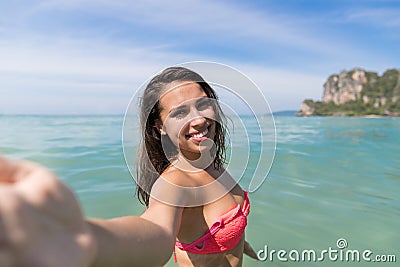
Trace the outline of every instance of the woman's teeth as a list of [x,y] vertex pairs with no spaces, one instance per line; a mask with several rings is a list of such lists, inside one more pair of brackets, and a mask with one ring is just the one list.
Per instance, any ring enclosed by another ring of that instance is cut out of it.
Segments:
[[205,136],[208,132],[208,128],[206,128],[203,132],[196,134],[192,135],[193,138],[200,138]]

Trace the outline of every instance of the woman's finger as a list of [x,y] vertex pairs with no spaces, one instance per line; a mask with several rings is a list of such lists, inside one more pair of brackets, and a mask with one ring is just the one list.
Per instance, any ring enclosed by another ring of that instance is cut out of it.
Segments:
[[0,154],[0,183],[13,183],[29,178],[32,173],[40,171],[47,171],[47,169],[39,165],[29,161],[17,160],[10,160]]
[[0,155],[0,183],[11,183],[15,181],[15,170],[16,170],[15,166],[13,162]]

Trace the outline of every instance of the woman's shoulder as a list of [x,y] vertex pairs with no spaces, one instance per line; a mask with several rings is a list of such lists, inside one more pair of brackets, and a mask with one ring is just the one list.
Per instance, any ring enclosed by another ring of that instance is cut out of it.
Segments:
[[168,182],[169,182],[175,185],[185,187],[191,187],[198,186],[196,182],[192,179],[190,172],[188,172],[177,167],[173,165],[170,165],[161,175],[162,178]]
[[167,168],[160,176],[156,181],[153,186],[151,192],[151,196],[156,199],[164,203],[175,206],[184,207],[188,206],[188,204],[193,196],[193,193],[191,189],[197,187],[197,184],[191,179],[190,174],[185,171],[173,166]]

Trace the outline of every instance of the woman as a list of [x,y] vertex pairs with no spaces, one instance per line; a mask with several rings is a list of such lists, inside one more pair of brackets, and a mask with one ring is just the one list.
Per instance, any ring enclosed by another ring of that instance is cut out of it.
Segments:
[[245,241],[244,235],[249,207],[247,195],[223,168],[224,142],[224,119],[214,91],[197,73],[184,68],[168,68],[150,81],[143,95],[141,106],[141,119],[143,138],[138,159],[138,189],[140,198],[148,207],[140,217],[132,216],[121,217],[109,220],[84,219],[78,203],[71,190],[46,169],[31,163],[10,161],[0,157],[0,266],[40,266],[44,267],[91,266],[161,266],[167,261],[173,250],[179,266],[242,266],[243,251],[256,259],[255,253]]
[[[188,69],[180,67],[173,67],[165,70],[151,80],[145,89],[141,103],[141,126],[143,139],[138,159],[138,197],[151,210],[151,196],[171,205],[184,207],[180,212],[181,219],[175,221],[180,224],[175,249],[175,259],[181,266],[241,266],[245,240],[243,235],[250,207],[247,195],[226,171],[223,166],[225,149],[225,119],[217,100],[216,94],[209,84],[198,74]],[[255,258],[255,253],[246,242],[246,252]],[[152,190],[155,183],[157,189]]]

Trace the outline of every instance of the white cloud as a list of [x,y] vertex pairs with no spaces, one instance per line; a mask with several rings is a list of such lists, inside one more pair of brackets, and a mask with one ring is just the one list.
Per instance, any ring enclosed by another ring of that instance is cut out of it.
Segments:
[[[262,12],[230,4],[211,1],[184,1],[180,3],[173,1],[129,1],[59,0],[33,2],[28,6],[22,5],[3,10],[0,27],[3,34],[0,38],[0,80],[2,85],[0,89],[0,112],[15,113],[30,113],[41,112],[50,113],[97,112],[116,113],[124,111],[128,99],[139,86],[156,72],[167,66],[194,60],[204,60],[217,61],[228,64],[244,72],[258,84],[268,99],[273,110],[296,109],[304,98],[319,99],[322,92],[322,85],[326,77],[300,70],[296,71],[290,68],[274,68],[273,64],[263,65],[259,63],[245,65],[233,56],[229,58],[222,56],[218,58],[195,52],[172,52],[176,41],[168,39],[166,44],[158,44],[147,39],[139,45],[95,33],[83,38],[85,32],[95,31],[96,25],[73,28],[81,34],[63,34],[70,30],[66,24],[56,32],[48,32],[39,28],[29,31],[30,22],[36,18],[45,18],[57,11],[94,15],[101,19],[123,22],[126,27],[142,27],[149,35],[162,33],[167,35],[175,32],[189,35],[187,41],[190,47],[190,35],[204,35],[204,43],[238,41],[234,44],[238,46],[249,41],[256,43],[255,47],[265,47],[268,51],[268,44],[273,43],[278,46],[290,47],[310,52],[319,51],[334,57],[335,53],[342,59],[354,54],[345,41],[331,43],[316,31],[310,30],[312,26],[305,20],[292,16],[275,15],[264,9]],[[308,64],[315,64],[316,68],[327,65],[326,61],[310,57]],[[354,14],[352,19],[358,19],[363,16]],[[118,27],[110,26],[112,31],[118,31]],[[330,64],[343,65],[340,60]],[[356,54],[363,56],[357,49]]]
[[63,76],[86,77],[87,79],[99,77],[105,77],[117,79],[131,75],[138,75],[148,69],[155,64],[151,61],[158,59],[153,50],[154,57],[146,59],[140,54],[145,54],[151,52],[144,49],[141,53],[137,53],[130,51],[112,50],[118,47],[102,47],[97,44],[96,47],[90,47],[94,44],[89,41],[85,42],[71,42],[68,44],[52,43],[48,38],[46,44],[30,44],[16,45],[12,43],[5,45],[0,45],[0,55],[2,59],[0,63],[0,71],[5,72],[12,72],[24,74],[44,75],[53,76]]
[[[55,10],[68,10],[72,12],[82,12],[117,21],[122,21],[133,27],[155,27],[157,30],[149,29],[148,35],[167,34],[183,34],[204,36],[204,42],[230,42],[234,40],[240,42],[257,41],[260,46],[268,44],[282,45],[315,52],[333,51],[333,44],[321,37],[322,32],[315,34],[310,34],[308,22],[293,15],[279,15],[263,10],[250,9],[242,6],[224,2],[191,0],[187,1],[132,1],[124,0],[120,1],[74,0],[57,0],[55,1],[43,1],[29,12],[31,17]],[[191,42],[189,37],[186,42]]]
[[400,8],[361,8],[359,9],[354,9],[350,10],[347,14],[347,21],[358,22],[363,24],[367,24],[382,27],[396,28],[400,27]]
[[[100,112],[123,113],[129,99],[133,93],[145,80],[165,66],[178,63],[184,55],[167,54],[140,47],[132,48],[98,44],[90,50],[92,42],[71,40],[67,42],[59,43],[47,39],[46,45],[41,44],[24,42],[18,43],[0,44],[0,79],[2,85],[0,89],[0,112],[5,113],[75,113],[80,111],[84,113]],[[173,55],[174,61],[169,57]]]
[[323,84],[326,78],[321,76],[298,71],[293,71],[289,70],[255,66],[244,66],[240,69],[247,74],[259,87],[266,97],[273,111],[282,110],[299,109],[301,102],[307,98],[311,98],[315,100],[321,99],[323,88]]
[[[100,112],[111,113],[122,113],[134,91],[156,72],[167,66],[199,58],[190,54],[174,54],[163,51],[155,52],[142,47],[128,48],[97,45],[95,53],[90,53],[84,48],[91,43],[69,41],[67,42],[36,46],[32,43],[20,46],[2,45],[0,51],[0,78],[2,82],[0,105],[3,113],[96,113]],[[296,108],[304,98],[316,96],[315,91],[321,91],[314,88],[317,83],[320,88],[320,78],[304,73],[257,66],[245,65],[233,60],[229,64],[243,72],[256,82],[267,97],[273,110]],[[111,51],[120,51],[115,54]]]

